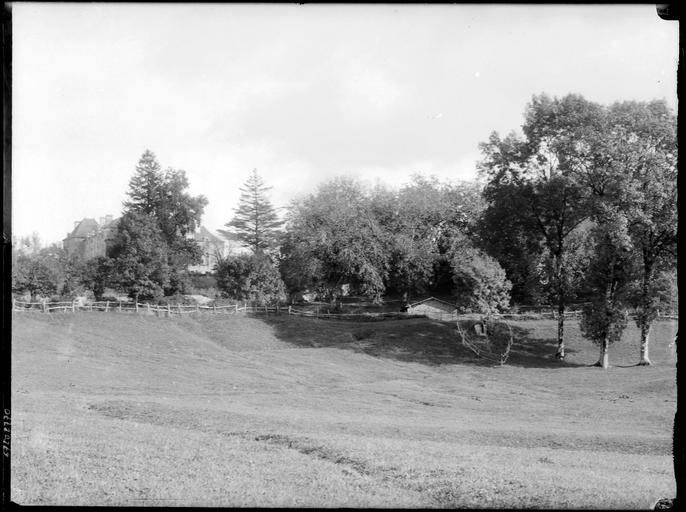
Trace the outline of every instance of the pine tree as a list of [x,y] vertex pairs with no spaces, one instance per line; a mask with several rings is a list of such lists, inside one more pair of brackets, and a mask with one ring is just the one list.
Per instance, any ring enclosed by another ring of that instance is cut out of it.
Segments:
[[128,195],[130,200],[124,202],[125,209],[129,211],[135,211],[151,215],[155,215],[157,207],[160,202],[160,194],[163,182],[163,175],[159,164],[154,153],[146,149],[139,161],[134,176],[130,179]]
[[238,240],[242,245],[251,249],[254,254],[267,252],[276,245],[279,234],[279,228],[283,225],[283,221],[279,219],[275,209],[266,195],[270,189],[259,176],[255,168],[250,177],[240,189],[241,193],[238,207],[234,209],[235,214],[232,220],[225,225],[230,231],[221,230],[219,231]]

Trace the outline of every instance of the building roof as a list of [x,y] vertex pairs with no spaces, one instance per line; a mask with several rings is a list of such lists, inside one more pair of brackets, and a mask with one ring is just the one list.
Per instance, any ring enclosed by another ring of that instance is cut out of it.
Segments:
[[105,218],[104,224],[103,222],[100,227],[103,228],[116,228],[120,220],[119,216],[118,218]]
[[89,236],[97,231],[99,227],[95,219],[89,218],[84,218],[74,229],[69,235],[68,238],[85,238]]
[[196,240],[201,241],[205,239],[205,238],[209,241],[213,243],[222,243],[225,241],[214,234],[207,229],[203,226],[200,226],[195,233],[191,233],[190,237]]
[[432,297],[408,305],[408,309],[414,307],[424,304],[428,304],[432,303],[442,309],[448,309],[452,311],[456,309],[455,305],[443,300]]

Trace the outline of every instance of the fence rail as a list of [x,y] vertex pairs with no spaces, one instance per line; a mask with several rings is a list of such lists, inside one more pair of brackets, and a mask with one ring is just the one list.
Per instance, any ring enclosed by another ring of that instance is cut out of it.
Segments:
[[[118,301],[100,301],[81,303],[77,301],[67,302],[29,302],[13,299],[12,311],[35,311],[44,313],[59,312],[93,311],[112,312],[132,312],[140,314],[148,314],[160,316],[167,316],[209,313],[216,314],[237,314],[241,313],[262,314],[287,314],[292,316],[311,317],[323,319],[356,320],[364,320],[368,321],[430,317],[436,319],[454,321],[463,316],[447,313],[437,318],[431,315],[413,314],[402,312],[395,312],[331,313],[330,309],[317,306],[313,310],[286,306],[252,306],[235,304],[206,306],[202,305],[172,304],[165,305],[145,303]],[[491,315],[502,320],[519,320],[549,318],[557,318],[556,314],[526,313],[504,313]],[[678,315],[668,314],[660,314],[657,319],[678,320]],[[579,318],[580,311],[570,311],[565,313],[565,318]]]

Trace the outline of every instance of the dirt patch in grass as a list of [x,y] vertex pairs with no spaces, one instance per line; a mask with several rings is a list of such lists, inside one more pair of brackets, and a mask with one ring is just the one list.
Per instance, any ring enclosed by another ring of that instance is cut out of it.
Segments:
[[278,434],[255,435],[254,440],[268,443],[293,449],[303,454],[318,458],[336,464],[346,466],[361,475],[371,475],[376,472],[364,461],[353,459],[327,447],[315,444],[306,438],[299,438]]

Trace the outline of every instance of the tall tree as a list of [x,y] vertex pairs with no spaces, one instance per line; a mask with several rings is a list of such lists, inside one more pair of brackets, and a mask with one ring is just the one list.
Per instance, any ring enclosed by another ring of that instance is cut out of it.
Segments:
[[460,238],[467,234],[475,236],[473,225],[484,204],[478,184],[440,182],[436,177],[414,174],[410,182],[404,185],[396,192],[377,186],[371,195],[371,212],[383,231],[389,257],[388,288],[409,295],[442,288],[451,288],[454,283],[451,262],[454,238]]
[[146,149],[139,160],[134,173],[129,183],[129,189],[127,193],[129,199],[124,202],[124,209],[128,211],[140,212],[154,217],[158,217],[158,210],[164,198],[163,183],[163,173],[154,153],[150,150]]
[[649,336],[652,324],[657,317],[660,305],[661,277],[665,269],[674,268],[676,259],[677,231],[677,161],[676,119],[664,101],[654,101],[647,103],[627,102],[611,105],[610,112],[613,128],[611,133],[613,166],[617,171],[611,174],[621,177],[617,185],[619,203],[628,218],[628,232],[640,257],[641,265],[640,290],[635,303],[637,307],[636,323],[640,330],[640,354],[639,365],[649,365]]
[[588,204],[590,193],[576,179],[568,155],[576,151],[576,140],[588,130],[597,127],[602,119],[602,108],[576,95],[569,95],[561,99],[535,95],[527,108],[523,127],[524,139],[512,134],[502,139],[494,132],[488,142],[479,146],[485,157],[478,166],[488,180],[483,194],[489,205],[485,212],[504,209],[516,218],[516,223],[523,227],[522,233],[532,238],[528,246],[533,248],[538,242],[547,252],[551,262],[547,267],[551,270],[545,288],[556,300],[558,319],[558,345],[556,357],[562,360],[565,356],[564,335],[564,315],[569,299],[569,238],[589,216]]
[[146,150],[141,157],[129,185],[128,200],[124,202],[124,212],[148,216],[156,226],[162,239],[167,260],[166,264],[169,274],[163,280],[167,293],[176,293],[182,289],[188,265],[200,261],[202,252],[196,241],[188,238],[188,234],[194,231],[200,224],[201,218],[208,201],[203,195],[193,196],[187,191],[189,184],[185,171],[168,168],[163,172],[153,152]]
[[[369,195],[358,182],[349,178],[337,178],[320,186],[318,190],[301,201],[293,204],[289,212],[288,229],[291,235],[288,248],[298,249],[296,253],[287,253],[282,250],[282,260],[305,257],[318,267],[319,275],[315,287],[334,300],[342,284],[349,284],[357,292],[379,301],[385,290],[389,268],[386,233],[374,214]],[[297,265],[289,264],[289,268],[296,269]]]
[[255,168],[244,186],[240,188],[241,194],[238,207],[234,210],[235,214],[232,220],[226,224],[228,231],[219,230],[224,234],[240,241],[242,245],[252,250],[253,254],[267,252],[275,247],[280,233],[279,229],[284,223],[278,216],[274,207],[268,198],[266,193],[272,188],[265,185]]
[[543,303],[545,297],[539,265],[544,247],[542,239],[537,230],[531,230],[528,216],[520,214],[526,206],[516,184],[504,184],[490,191],[491,205],[477,218],[476,244],[488,254],[495,258],[502,266],[512,284],[512,301],[516,304],[537,305]]
[[596,365],[606,369],[609,365],[608,349],[610,344],[619,341],[626,326],[628,316],[626,311],[628,286],[632,279],[634,255],[631,240],[628,234],[627,218],[615,207],[610,205],[602,205],[598,216],[600,221],[595,230],[594,236],[596,250],[587,272],[587,286],[595,292],[592,302],[583,307],[580,328],[583,335],[599,345],[600,349],[599,359]]
[[649,335],[652,323],[658,315],[660,274],[674,264],[676,254],[677,228],[676,189],[677,165],[676,117],[663,99],[649,102],[618,102],[603,110],[600,122],[588,123],[578,132],[579,136],[568,144],[569,149],[564,155],[568,167],[594,196],[594,202],[614,205],[622,210],[628,221],[628,232],[641,259],[641,272],[639,290],[634,296],[633,304],[637,309],[636,322],[640,330],[640,365],[649,365]]
[[439,214],[433,216],[432,211],[439,212],[441,206],[439,201],[440,193],[437,181],[414,175],[411,183],[404,186],[397,192],[378,186],[372,192],[370,199],[370,212],[383,234],[379,239],[385,244],[389,268],[386,281],[386,287],[402,293],[406,301],[413,294],[422,292],[433,284],[435,265],[439,257],[437,229],[441,218]]

